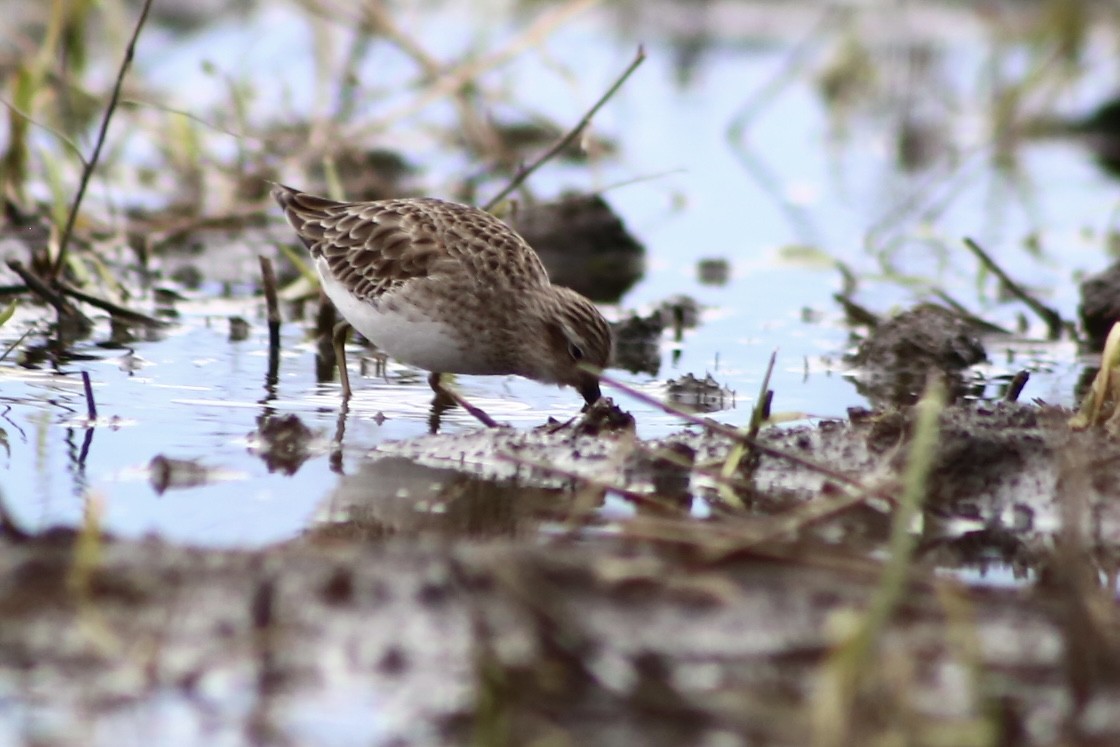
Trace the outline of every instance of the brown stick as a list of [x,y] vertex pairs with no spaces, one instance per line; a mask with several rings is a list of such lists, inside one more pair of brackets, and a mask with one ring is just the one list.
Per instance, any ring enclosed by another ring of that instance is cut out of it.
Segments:
[[91,426],[97,419],[97,409],[93,394],[93,390],[89,373],[87,370],[81,370],[81,376],[85,395],[87,403],[87,412],[88,420]]
[[6,265],[19,276],[33,293],[55,308],[60,318],[83,320],[88,323],[83,314],[60,294],[50,287],[34,273],[27,269],[17,260],[9,260]]
[[259,260],[261,269],[263,290],[266,301],[267,315],[269,334],[268,363],[265,388],[270,394],[274,394],[278,379],[280,356],[280,339],[281,317],[279,307],[276,276],[270,259],[264,256],[259,256]]
[[118,103],[123,82],[134,56],[136,44],[141,30],[146,20],[152,0],[144,0],[143,6],[122,60],[109,103],[103,115],[93,152],[89,160],[84,164],[79,185],[70,209],[65,227],[60,237],[58,253],[51,271],[52,279],[58,277],[65,259],[67,248],[71,238],[79,209],[94,169],[98,163],[109,125]]
[[167,322],[127,308],[112,302],[84,292],[61,281],[56,281],[55,286],[62,295],[69,296],[107,312],[116,317],[132,322],[155,328],[169,326]]
[[520,167],[514,177],[506,187],[484,205],[483,209],[489,211],[517,188],[534,172],[566,147],[584,131],[600,108],[617,92],[636,69],[642,64],[646,57],[643,46],[639,46],[634,59],[610,87],[586,113],[579,122],[552,146],[529,165]]
[[280,350],[280,339],[281,317],[279,306],[276,275],[271,260],[264,256],[259,256],[262,278],[263,291],[266,302],[270,349]]
[[1004,397],[1004,401],[1009,402],[1016,402],[1025,386],[1028,382],[1030,377],[1029,371],[1025,370],[1020,370],[1014,376]]

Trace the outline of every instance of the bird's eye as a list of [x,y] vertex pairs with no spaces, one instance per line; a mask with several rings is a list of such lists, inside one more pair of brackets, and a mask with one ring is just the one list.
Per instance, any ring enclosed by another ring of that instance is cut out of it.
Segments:
[[568,351],[570,356],[577,361],[582,360],[584,356],[584,351],[580,346],[573,342],[568,342]]

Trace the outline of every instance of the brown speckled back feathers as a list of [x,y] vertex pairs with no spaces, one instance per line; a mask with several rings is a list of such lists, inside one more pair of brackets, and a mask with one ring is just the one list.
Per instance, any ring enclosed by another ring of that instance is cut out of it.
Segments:
[[479,209],[432,198],[411,198],[359,203],[336,202],[277,184],[272,192],[297,233],[314,258],[324,258],[332,275],[350,288],[362,300],[373,301],[411,279],[464,273],[489,287],[500,284],[514,290],[548,286],[548,275],[538,256],[519,235],[495,217]]

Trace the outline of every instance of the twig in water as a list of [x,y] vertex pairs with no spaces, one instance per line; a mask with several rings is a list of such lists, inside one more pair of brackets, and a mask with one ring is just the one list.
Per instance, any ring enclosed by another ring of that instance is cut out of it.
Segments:
[[1007,335],[1013,334],[1008,330],[975,315],[941,288],[933,288],[932,293],[944,303],[962,319],[972,326],[987,333]]
[[579,122],[552,146],[529,165],[521,167],[507,186],[489,201],[485,205],[483,209],[489,211],[516,189],[534,172],[566,147],[584,131],[600,108],[618,91],[630,76],[641,64],[645,59],[644,47],[639,46],[634,59],[610,87],[586,113]]
[[807,527],[867,502],[870,495],[856,491],[832,497],[818,499],[768,517],[747,516],[742,513],[720,517],[718,522],[699,522],[695,532],[678,531],[667,534],[659,531],[657,526],[646,517],[635,519],[623,526],[629,535],[671,541],[695,546],[701,553],[698,559],[705,563],[716,563],[743,552],[765,552],[769,555],[776,550],[778,541],[787,536],[792,537]]
[[1060,315],[1056,310],[1045,305],[1032,296],[1021,286],[1010,277],[973,239],[966,237],[962,240],[968,249],[979,259],[981,263],[997,276],[1010,293],[1021,300],[1037,315],[1044,321],[1048,328],[1049,339],[1058,339],[1063,329],[1067,327]]
[[847,323],[852,326],[861,325],[868,327],[870,329],[875,329],[882,320],[879,316],[870,310],[854,301],[849,295],[837,293],[833,295],[833,298],[843,309],[847,318]]
[[1025,386],[1029,380],[1031,374],[1026,370],[1020,370],[1014,375],[1006,393],[1005,392],[1004,401],[1009,402],[1016,402]]
[[145,0],[121,63],[109,102],[103,115],[92,155],[84,164],[78,188],[70,208],[65,227],[60,237],[57,257],[51,271],[52,279],[58,277],[64,262],[68,245],[71,238],[79,209],[94,169],[98,163],[102,147],[107,136],[107,130],[118,103],[123,82],[134,56],[137,41],[153,0]]
[[271,260],[264,256],[259,256],[262,278],[263,291],[266,302],[270,350],[280,350],[280,339],[281,317],[279,306],[276,275]]
[[150,327],[157,328],[169,326],[167,322],[127,308],[102,298],[86,293],[57,279],[54,284],[57,289],[62,295],[71,297],[107,312],[126,321],[140,324]]
[[60,320],[67,320],[76,321],[84,326],[92,326],[91,322],[75,307],[34,273],[26,268],[17,260],[8,260],[7,266],[20,277],[32,292],[56,309]]
[[0,362],[6,359],[11,353],[14,350],[37,328],[33,325],[26,330],[13,342],[8,346],[0,356]]
[[87,404],[87,418],[92,425],[97,419],[97,409],[93,394],[92,386],[89,374],[87,370],[81,370],[81,376]]

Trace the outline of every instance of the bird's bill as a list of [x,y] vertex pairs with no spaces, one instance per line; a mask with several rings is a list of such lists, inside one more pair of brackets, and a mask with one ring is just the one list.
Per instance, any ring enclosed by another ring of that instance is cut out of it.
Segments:
[[599,381],[597,377],[587,374],[581,380],[577,386],[577,389],[584,399],[587,405],[592,405],[602,396]]

